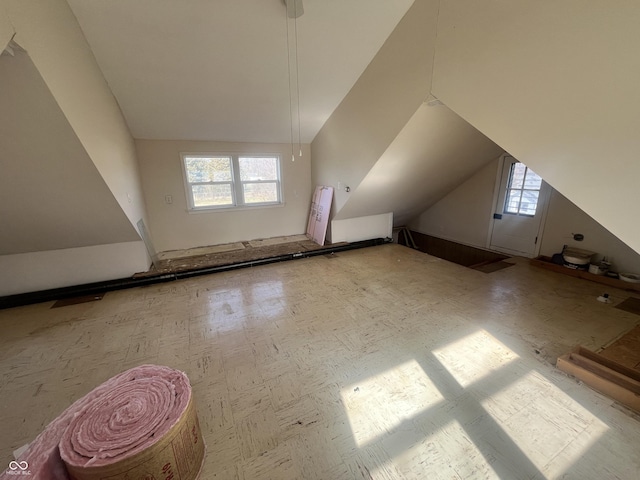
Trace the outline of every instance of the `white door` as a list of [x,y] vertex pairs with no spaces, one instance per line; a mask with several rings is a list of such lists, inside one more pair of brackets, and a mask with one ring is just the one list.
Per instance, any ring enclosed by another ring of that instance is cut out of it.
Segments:
[[541,234],[542,221],[545,215],[551,187],[539,176],[525,165],[510,156],[505,156],[501,175],[497,186],[498,192],[493,218],[493,224],[489,248],[508,254],[530,257],[536,256],[539,251],[539,241]]

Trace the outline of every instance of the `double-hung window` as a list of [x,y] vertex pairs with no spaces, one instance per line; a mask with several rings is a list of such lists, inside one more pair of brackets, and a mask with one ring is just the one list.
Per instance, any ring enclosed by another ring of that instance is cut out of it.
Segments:
[[182,154],[182,161],[187,198],[190,210],[202,210],[226,208],[273,205],[282,204],[280,165],[280,158],[276,155],[203,154]]

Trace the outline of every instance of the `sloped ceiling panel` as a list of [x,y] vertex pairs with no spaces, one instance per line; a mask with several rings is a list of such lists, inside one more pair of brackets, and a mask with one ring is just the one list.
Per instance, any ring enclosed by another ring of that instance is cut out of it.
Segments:
[[[172,0],[68,0],[104,74],[122,109],[134,138],[172,140],[208,140],[271,143],[288,143],[291,139],[286,9],[283,0],[199,0],[184,2]],[[289,42],[293,72],[299,72],[299,86],[302,143],[310,143],[323,124],[352,86],[414,0],[304,0],[304,14],[297,21],[297,28],[289,21]],[[293,74],[293,117],[297,117],[297,90]],[[296,69],[294,53],[297,44],[299,65]],[[293,136],[298,140],[297,126]]]
[[445,106],[441,105],[433,106],[423,103],[357,188],[353,189],[348,200],[335,219],[342,219],[394,212],[394,225],[402,225],[436,202],[476,172],[483,166],[504,152],[501,148]]
[[141,240],[139,236],[120,207],[84,149],[27,53],[18,50],[14,56],[6,54],[0,56],[0,141],[2,148],[0,155],[0,217],[3,226],[0,230],[0,255],[61,249]]
[[634,250],[640,253],[640,225],[634,211],[640,203],[640,137],[638,133],[640,124],[640,64],[638,50],[640,43],[640,3],[633,1],[616,2],[614,9],[608,0],[579,1],[569,0],[563,2],[515,0],[504,2],[484,0],[442,0],[441,4],[432,92],[453,110],[538,173],[551,185]]

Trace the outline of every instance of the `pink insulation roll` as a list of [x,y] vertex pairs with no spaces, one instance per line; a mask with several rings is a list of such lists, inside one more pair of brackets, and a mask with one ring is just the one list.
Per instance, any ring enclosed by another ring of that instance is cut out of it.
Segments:
[[[51,423],[30,445],[28,449],[14,462],[20,468],[28,464],[27,471],[38,480],[80,480],[155,479],[192,480],[198,477],[204,458],[204,445],[187,376],[182,372],[164,366],[144,365],[124,372],[107,381],[76,402]],[[0,477],[4,480],[15,478],[16,472],[7,470]]]

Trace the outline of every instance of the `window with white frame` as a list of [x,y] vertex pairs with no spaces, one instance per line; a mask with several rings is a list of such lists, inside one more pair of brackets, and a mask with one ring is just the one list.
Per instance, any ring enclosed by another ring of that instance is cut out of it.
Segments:
[[507,194],[505,200],[504,213],[509,214],[525,216],[534,216],[536,212],[538,203],[539,196],[542,185],[542,178],[521,162],[516,162],[511,165],[509,180],[507,186]]
[[225,208],[273,205],[282,204],[280,166],[280,158],[276,155],[209,154],[182,154],[182,162],[189,210],[201,210]]

